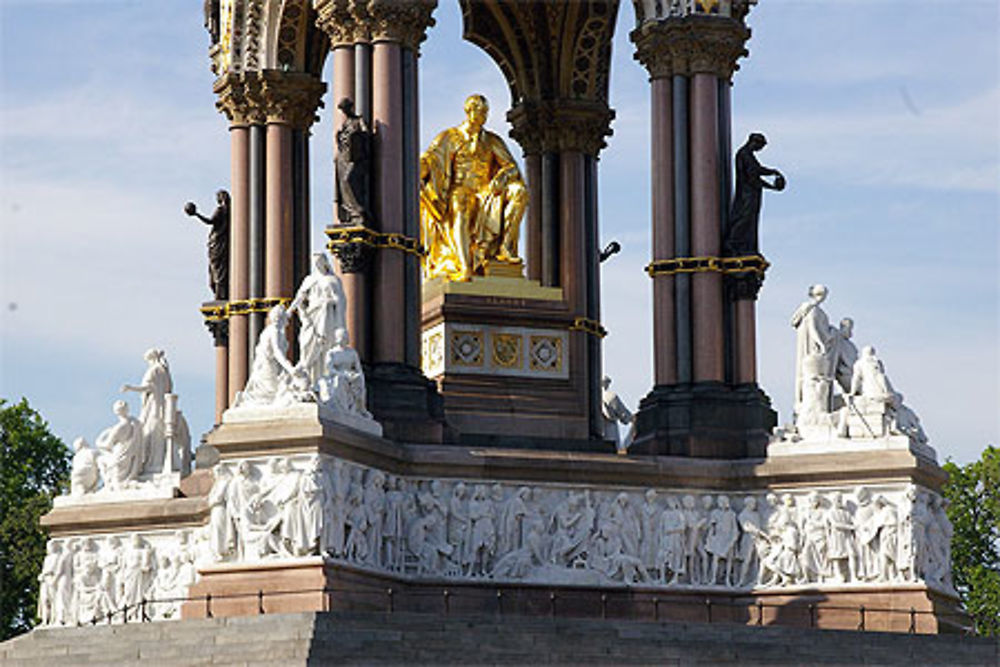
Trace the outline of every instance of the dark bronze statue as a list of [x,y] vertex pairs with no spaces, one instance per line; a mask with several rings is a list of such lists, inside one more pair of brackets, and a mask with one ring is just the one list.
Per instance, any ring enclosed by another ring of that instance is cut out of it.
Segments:
[[[729,217],[729,224],[724,243],[725,253],[730,256],[745,256],[759,254],[759,220],[762,202],[762,190],[766,188],[778,191],[783,190],[786,184],[783,176],[778,170],[763,166],[758,162],[755,153],[765,147],[767,142],[763,134],[752,133],[745,144],[737,151],[735,161],[736,180],[735,191]],[[773,183],[765,180],[764,176],[774,176]]]
[[191,202],[186,203],[184,209],[186,214],[197,218],[212,228],[208,240],[209,276],[210,280],[209,285],[217,301],[228,301],[229,289],[229,246],[230,224],[230,194],[225,190],[219,190],[216,194],[217,206],[211,217],[205,217],[198,212],[195,204]]
[[371,135],[360,116],[355,113],[353,102],[347,98],[343,98],[337,106],[346,117],[340,129],[336,132],[337,153],[335,161],[337,189],[338,217],[341,222],[356,225],[363,225],[371,219],[369,204],[370,155]]
[[204,26],[210,35],[212,45],[219,44],[221,32],[220,0],[204,0],[203,8],[204,16]]

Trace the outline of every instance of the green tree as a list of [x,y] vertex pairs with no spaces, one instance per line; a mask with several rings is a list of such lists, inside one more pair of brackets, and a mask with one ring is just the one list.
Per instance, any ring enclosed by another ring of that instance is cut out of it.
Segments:
[[34,625],[37,605],[38,577],[45,554],[46,535],[39,525],[39,518],[52,507],[52,498],[66,488],[70,464],[67,449],[61,440],[51,433],[47,424],[24,398],[15,405],[0,398],[0,641],[28,630]]
[[942,490],[950,502],[947,512],[954,527],[952,546],[952,567],[955,584],[967,611],[973,618],[977,633],[986,636],[1000,636],[1000,449],[990,445],[979,460],[961,467],[950,461],[943,466],[950,478]]

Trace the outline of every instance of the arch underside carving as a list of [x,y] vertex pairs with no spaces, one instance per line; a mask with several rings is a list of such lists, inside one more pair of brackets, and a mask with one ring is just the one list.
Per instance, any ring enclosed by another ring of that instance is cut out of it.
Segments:
[[223,32],[221,43],[226,47],[213,54],[216,73],[267,70],[273,69],[294,72],[304,72],[319,76],[329,51],[329,39],[316,25],[316,13],[310,0],[222,0]]
[[486,51],[501,69],[510,89],[513,107],[522,102],[561,99],[600,102],[607,103],[612,40],[619,1],[615,0],[593,0],[582,2],[514,1],[494,0],[459,0],[463,16],[463,37]]

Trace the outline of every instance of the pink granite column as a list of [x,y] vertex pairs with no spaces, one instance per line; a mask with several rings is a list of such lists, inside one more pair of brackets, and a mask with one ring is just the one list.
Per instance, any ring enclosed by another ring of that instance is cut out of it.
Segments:
[[[675,255],[674,228],[673,104],[671,78],[661,77],[651,81],[651,143],[652,248],[654,260],[672,259]],[[677,383],[676,352],[676,325],[673,276],[661,275],[653,278],[653,313],[654,385]]]
[[[370,331],[369,315],[368,277],[366,272],[344,272],[340,270],[339,262],[335,262],[337,272],[341,279],[347,300],[346,321],[351,343],[363,361],[370,361],[369,337]],[[335,135],[342,125],[345,119],[343,112],[336,108],[342,98],[355,99],[355,48],[350,45],[339,45],[333,51],[333,75],[331,104],[334,108],[332,130]],[[345,225],[349,222],[337,219],[337,224]],[[334,150],[336,155],[336,142],[334,138]],[[339,215],[335,207],[334,216]]]
[[[230,244],[230,301],[242,301],[249,297],[249,132],[247,125],[234,125],[230,127],[231,145],[231,211]],[[228,381],[227,385],[228,399],[231,406],[237,392],[244,388],[248,376],[249,342],[248,316],[244,314],[231,316],[229,326]]]
[[736,333],[735,337],[737,365],[736,372],[736,382],[741,384],[748,383],[753,383],[757,382],[756,369],[756,345],[755,300],[749,299],[742,299],[735,302],[735,323]]
[[223,341],[218,341],[215,347],[215,381],[216,385],[215,402],[215,424],[221,423],[223,413],[227,408],[229,404],[228,389],[228,368],[229,362],[228,345]]
[[[560,285],[571,314],[575,316],[587,316],[587,268],[585,243],[584,193],[586,173],[584,155],[578,151],[561,152],[559,163],[560,206],[559,210],[560,272]],[[588,361],[588,346],[590,334],[582,331],[571,331],[568,352],[570,381],[576,391],[580,392],[583,421],[578,432],[569,437],[589,437],[589,425],[590,371]]]
[[268,120],[266,139],[266,158],[265,293],[268,298],[291,297],[294,290],[293,282],[292,171],[292,129],[287,123]]
[[[718,94],[717,77],[700,73],[692,76],[690,124],[691,204],[692,255],[698,257],[719,257],[721,244],[719,177]],[[722,274],[714,271],[693,273],[692,281],[693,381],[724,381],[724,340]]]
[[[375,202],[375,215],[382,233],[404,233],[403,172],[403,93],[400,45],[395,42],[380,41],[373,45],[372,102],[376,175],[374,180]],[[403,363],[405,359],[405,290],[404,257],[399,250],[381,249],[376,254],[374,264],[373,324],[373,361],[385,363]]]
[[529,199],[525,222],[526,229],[525,238],[525,258],[527,266],[527,275],[529,279],[542,281],[542,262],[541,219],[542,198],[541,175],[541,154],[530,154],[524,158]]

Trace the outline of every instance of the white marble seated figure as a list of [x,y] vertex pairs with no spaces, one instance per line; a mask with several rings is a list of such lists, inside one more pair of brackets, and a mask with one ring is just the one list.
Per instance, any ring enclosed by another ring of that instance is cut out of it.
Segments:
[[853,401],[858,410],[863,413],[884,414],[888,417],[888,427],[890,432],[905,435],[920,444],[926,444],[928,440],[916,414],[903,403],[903,395],[894,389],[885,371],[883,363],[877,356],[873,346],[865,346],[854,365],[848,400]]
[[73,446],[74,452],[71,464],[71,480],[70,495],[78,496],[95,492],[98,488],[100,481],[100,470],[98,464],[97,452],[93,449],[83,437],[75,439]]
[[129,414],[128,404],[121,399],[113,403],[113,411],[118,420],[115,424],[101,432],[96,440],[99,468],[106,488],[112,492],[133,485],[141,473],[144,456],[143,429],[139,420]]
[[316,385],[317,396],[321,405],[333,411],[355,415],[370,419],[372,414],[366,409],[366,390],[364,373],[358,353],[348,345],[349,336],[346,328],[340,328],[333,333],[332,346],[326,353],[324,371]]
[[295,370],[287,356],[288,342],[286,331],[288,323],[288,313],[283,305],[278,304],[269,311],[266,325],[259,336],[249,377],[243,391],[238,392],[233,407],[258,406],[270,406],[278,404],[282,393],[292,384]]

